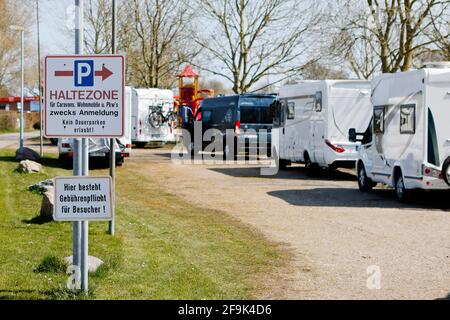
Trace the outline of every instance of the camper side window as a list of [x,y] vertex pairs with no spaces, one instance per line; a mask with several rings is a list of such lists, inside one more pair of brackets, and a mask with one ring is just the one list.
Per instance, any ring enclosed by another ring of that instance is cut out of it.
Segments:
[[415,105],[411,104],[407,105],[402,105],[400,109],[400,133],[403,134],[415,134]]
[[315,95],[315,111],[318,112],[322,112],[322,92],[318,91]]
[[287,107],[288,105],[287,119],[290,120],[295,119],[295,102],[288,102]]
[[385,133],[384,132],[384,125],[385,107],[383,106],[375,106],[374,111],[374,133],[379,134]]

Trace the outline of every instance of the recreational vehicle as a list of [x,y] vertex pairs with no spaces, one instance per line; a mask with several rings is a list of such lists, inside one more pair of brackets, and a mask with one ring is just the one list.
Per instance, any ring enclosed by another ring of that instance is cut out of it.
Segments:
[[350,127],[359,130],[366,129],[371,119],[370,88],[370,82],[363,81],[325,80],[303,82],[299,84],[286,86],[280,89],[279,96],[276,102],[272,107],[272,113],[274,117],[274,123],[273,144],[279,158],[280,168],[284,168],[292,163],[304,163],[308,174],[314,173],[316,169],[321,168],[354,167],[358,155],[356,147],[358,143],[348,141],[348,134]]
[[374,79],[372,85],[373,121],[365,133],[353,128],[349,132],[350,140],[362,142],[357,165],[358,184],[361,191],[369,191],[379,182],[395,188],[398,200],[402,201],[406,200],[410,190],[415,189],[441,190],[449,189],[450,179],[450,130],[449,126],[450,112],[450,65],[442,63],[431,64],[420,70],[394,74],[384,74]]
[[176,115],[174,115],[174,96],[172,90],[153,89],[132,89],[131,96],[132,109],[131,122],[131,132],[132,142],[138,147],[143,147],[150,142],[162,143],[175,141],[175,125],[172,125],[172,122],[176,121]]

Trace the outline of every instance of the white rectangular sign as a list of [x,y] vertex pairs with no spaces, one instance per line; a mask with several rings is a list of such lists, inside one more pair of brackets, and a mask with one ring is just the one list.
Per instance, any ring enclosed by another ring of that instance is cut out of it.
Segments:
[[45,92],[44,97],[45,137],[101,137],[105,138],[112,137],[122,137],[124,133],[124,99],[125,83],[124,78],[125,60],[123,56],[117,55],[97,55],[91,56],[81,55],[73,56],[47,56],[45,60]]
[[56,177],[55,182],[54,221],[91,221],[89,220],[105,221],[112,220],[111,195],[111,177]]

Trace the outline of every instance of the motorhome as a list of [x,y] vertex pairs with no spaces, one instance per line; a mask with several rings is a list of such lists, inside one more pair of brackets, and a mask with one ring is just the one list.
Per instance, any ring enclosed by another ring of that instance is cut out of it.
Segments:
[[[176,132],[175,125],[171,125],[174,115],[174,96],[172,90],[166,90],[153,88],[151,89],[132,89],[131,96],[132,111],[131,118],[131,141],[138,147],[143,147],[150,142],[161,143],[174,142],[176,138],[175,133]],[[158,121],[152,120],[152,115],[155,115]]]
[[361,130],[366,128],[371,120],[370,87],[370,81],[324,80],[322,81],[306,81],[298,84],[286,86],[280,89],[278,99],[272,107],[272,113],[274,117],[273,144],[279,158],[280,169],[283,169],[292,163],[304,163],[308,174],[314,174],[318,168],[354,167],[358,155],[356,147],[358,143],[348,141],[348,133],[350,128]]
[[378,182],[395,188],[397,198],[401,201],[407,200],[411,189],[442,190],[450,189],[450,131],[449,127],[450,111],[450,63],[433,63],[422,69],[401,73],[380,75],[372,81],[372,91],[373,121],[365,134],[357,129],[350,130],[349,135],[351,140],[355,141],[359,140],[363,143],[360,148],[357,166],[358,183],[361,191],[370,191]]

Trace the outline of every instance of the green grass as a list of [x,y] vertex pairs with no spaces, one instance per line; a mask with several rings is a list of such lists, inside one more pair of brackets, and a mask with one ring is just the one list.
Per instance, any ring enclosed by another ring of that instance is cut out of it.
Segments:
[[[116,238],[106,234],[106,222],[90,223],[89,254],[101,258],[105,263],[96,273],[90,276],[91,299],[242,299],[255,297],[264,286],[264,282],[278,264],[285,263],[287,256],[279,251],[276,245],[267,241],[260,235],[220,212],[193,206],[162,190],[158,182],[129,173],[126,163],[117,173],[117,187]],[[71,255],[72,238],[72,225],[68,223],[47,222],[37,218],[42,198],[38,194],[26,191],[28,185],[56,176],[72,175],[70,171],[59,167],[59,161],[52,155],[44,159],[44,173],[32,175],[21,174],[14,171],[17,165],[13,158],[13,151],[0,150],[0,299],[86,299],[65,289],[67,278],[60,264],[63,257]],[[107,170],[95,170],[91,175],[105,175]]]

